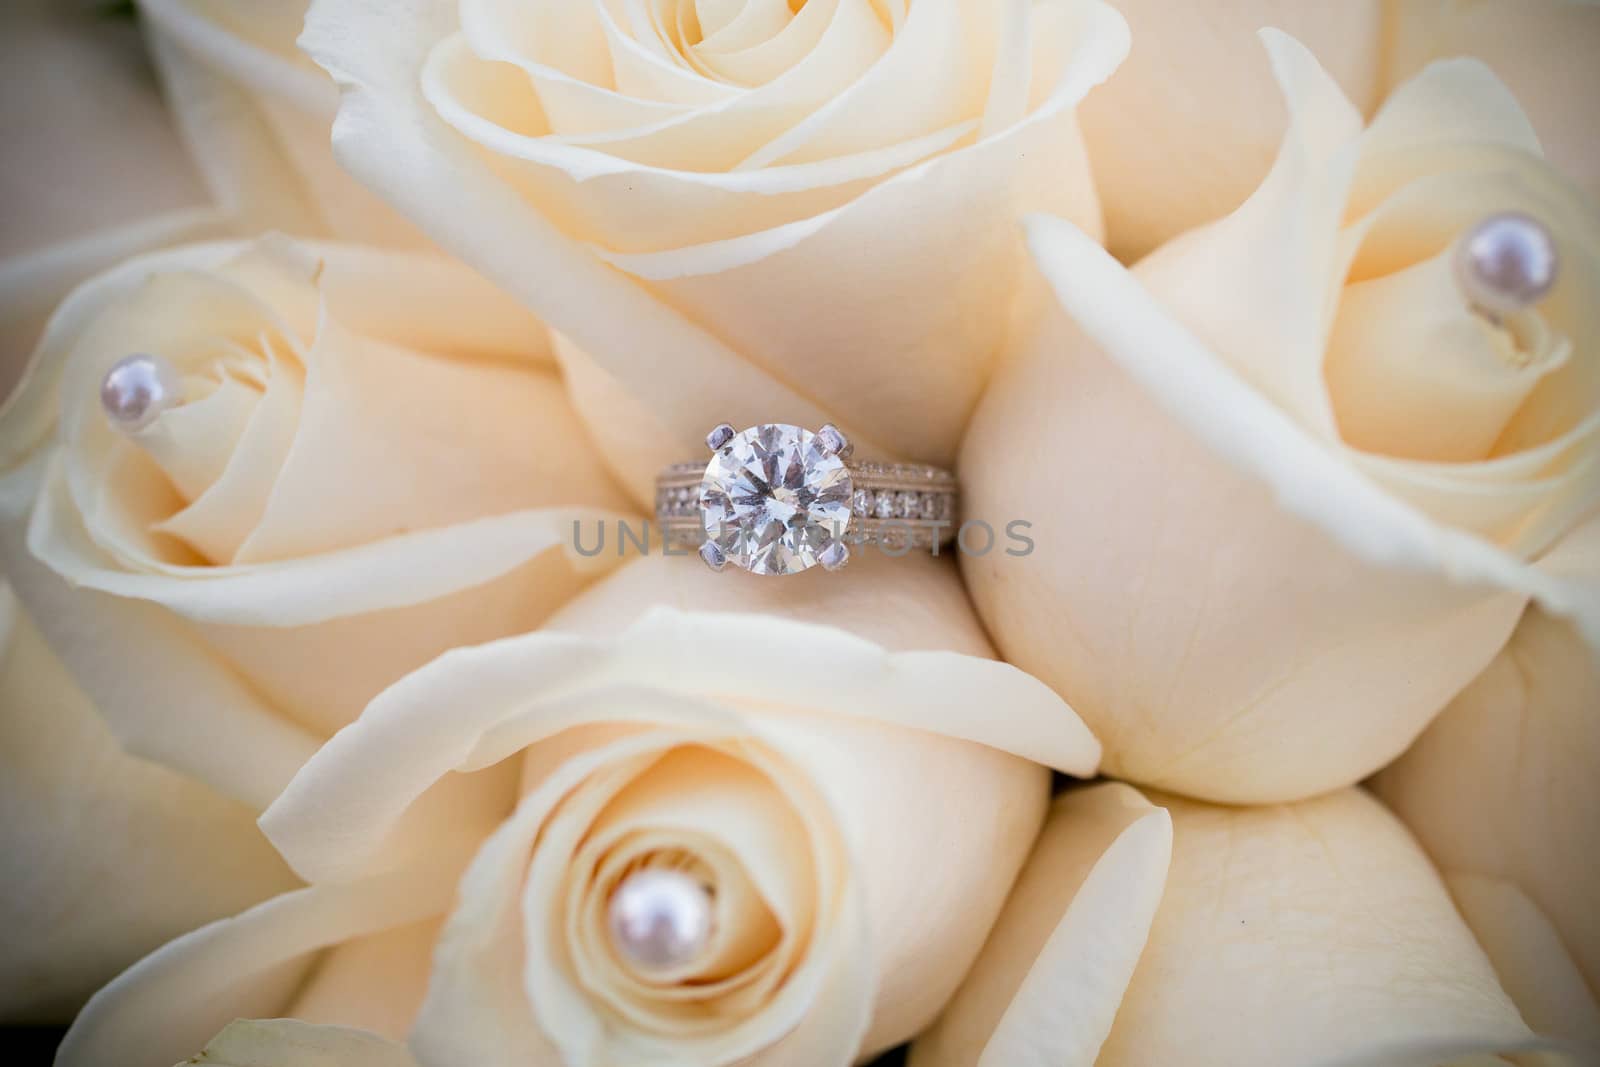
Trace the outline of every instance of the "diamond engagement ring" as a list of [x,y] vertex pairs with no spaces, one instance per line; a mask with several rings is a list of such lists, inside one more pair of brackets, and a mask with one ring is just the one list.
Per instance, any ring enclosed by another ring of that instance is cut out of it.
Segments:
[[730,563],[755,574],[784,575],[819,565],[834,571],[847,563],[852,545],[873,544],[896,556],[916,548],[936,549],[954,538],[958,490],[954,475],[940,467],[850,462],[851,445],[838,429],[829,424],[814,432],[793,425],[761,424],[737,433],[729,423],[716,426],[705,439],[713,454],[709,463],[691,462],[668,466],[657,478],[657,518],[668,544],[684,547],[698,546],[701,557],[715,571]]

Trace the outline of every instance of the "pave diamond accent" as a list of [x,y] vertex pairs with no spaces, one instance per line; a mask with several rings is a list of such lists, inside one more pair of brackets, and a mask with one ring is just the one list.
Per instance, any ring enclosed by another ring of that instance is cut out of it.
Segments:
[[813,432],[787,424],[761,424],[737,434],[714,454],[704,473],[698,497],[703,529],[732,564],[757,574],[786,574],[810,568],[819,562],[818,556],[843,536],[852,518],[853,484],[843,459],[823,449]]
[[[947,543],[955,537],[953,521],[958,511],[959,489],[951,472],[939,468],[909,463],[855,462],[845,459],[844,468],[852,484],[849,502],[852,518],[844,532],[833,526],[825,530],[844,554],[845,546],[874,545],[896,548],[902,545],[925,548]],[[670,545],[700,550],[714,570],[730,562],[715,538],[708,540],[701,498],[707,467],[703,460],[670,465],[658,476],[656,516]],[[828,547],[813,540],[814,558],[825,567]],[[731,427],[719,427],[727,436],[717,435],[724,445],[730,444],[734,433]],[[812,442],[813,450],[828,454],[820,439]],[[760,573],[787,573],[791,571],[765,570]]]

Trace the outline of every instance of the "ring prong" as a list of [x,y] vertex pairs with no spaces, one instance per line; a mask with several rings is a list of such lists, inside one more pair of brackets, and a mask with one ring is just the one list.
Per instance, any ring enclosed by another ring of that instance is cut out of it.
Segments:
[[732,425],[726,422],[720,424],[710,431],[705,439],[709,449],[714,452],[720,450],[734,437],[736,432]]
[[848,562],[850,554],[848,546],[841,540],[836,540],[816,556],[818,561],[827,571],[835,571],[840,569]]
[[837,455],[841,458],[848,458],[853,450],[853,446],[845,435],[831,423],[825,425],[818,431],[817,436],[818,443],[824,452]]
[[703,543],[699,551],[700,557],[711,570],[718,572],[722,571],[727,562],[726,554],[713,542],[708,540]]

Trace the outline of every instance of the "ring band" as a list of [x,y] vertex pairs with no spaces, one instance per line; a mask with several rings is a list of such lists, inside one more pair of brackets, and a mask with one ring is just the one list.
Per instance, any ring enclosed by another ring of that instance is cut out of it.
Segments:
[[693,461],[669,465],[657,478],[656,515],[668,545],[700,548],[701,557],[716,571],[731,563],[757,574],[789,574],[820,564],[833,571],[848,561],[850,546],[875,545],[894,556],[917,548],[935,550],[955,537],[959,500],[957,480],[950,471],[930,465],[849,461],[851,445],[831,424],[815,432],[784,424],[761,424],[740,432],[723,423],[706,436],[713,454],[709,463]]

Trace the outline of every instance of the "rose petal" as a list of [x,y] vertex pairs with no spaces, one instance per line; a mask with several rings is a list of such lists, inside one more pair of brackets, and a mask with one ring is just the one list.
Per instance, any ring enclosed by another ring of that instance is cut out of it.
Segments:
[[13,1023],[68,1019],[92,991],[143,954],[171,938],[292,886],[295,880],[253,825],[254,812],[190,780],[125,754],[9,592],[0,585],[0,810],[0,850],[6,857],[8,875],[0,915],[0,1017]]
[[696,0],[694,7],[696,19],[704,36],[712,37],[739,18],[748,6],[743,0]]
[[[16,547],[51,566],[25,588],[28,599],[47,597],[68,573],[82,589],[114,594],[108,598],[76,593],[77,609],[58,599],[63,625],[91,603],[121,603],[116,615],[167,608],[181,617],[164,622],[160,630],[183,630],[185,621],[200,625],[199,638],[219,672],[243,671],[278,708],[267,715],[291,714],[321,734],[344,725],[386,684],[450,648],[535,627],[590,576],[617,564],[616,556],[578,557],[570,549],[574,524],[616,523],[617,516],[576,510],[524,512],[401,537],[308,559],[227,569],[213,576],[182,578],[129,574],[94,553],[61,500],[58,482],[49,482],[33,519],[30,540]],[[161,720],[131,706],[132,693],[100,693],[102,712],[114,721],[126,717],[153,730]],[[217,769],[214,755],[201,745],[179,766],[212,782]],[[269,745],[249,765],[267,770],[266,753],[282,746]],[[316,673],[303,669],[309,657],[323,664]],[[162,702],[171,715],[172,696]]]
[[415,230],[360,187],[334,163],[327,143],[337,98],[330,84],[293,47],[301,22],[298,7],[230,13],[225,6],[192,4],[181,0],[139,0],[151,46],[178,124],[214,199],[254,230],[276,229],[307,236],[334,236],[383,244],[413,246],[423,244]]
[[[268,625],[206,625],[203,640],[240,671],[281,710],[326,736],[350,722],[372,698],[396,679],[454,647],[476,644],[538,628],[555,608],[584,588],[587,572],[570,564],[566,553],[548,549],[487,582],[440,595],[426,602],[291,627]],[[538,549],[542,531],[530,528],[522,549]],[[459,550],[443,541],[434,550],[439,553]],[[317,663],[317,671],[306,671],[306,663]]]
[[[268,383],[253,408],[220,478],[179,512],[151,528],[183,539],[199,551],[207,563],[214,565],[254,562],[243,557],[255,531],[260,528],[281,471],[295,439],[303,409],[303,373],[292,357],[272,359]],[[127,551],[118,554],[129,564],[140,558]],[[91,536],[100,532],[103,523],[91,521]],[[107,479],[120,486],[121,479]]]
[[653,505],[656,479],[663,457],[676,454],[681,445],[652,410],[647,397],[636,395],[564,336],[553,337],[554,350],[571,403],[588,426],[606,428],[594,437],[594,447],[612,474],[637,506],[648,511]]
[[399,927],[442,913],[452,897],[462,859],[441,853],[426,867],[338,885],[313,886],[283,894],[235,916],[201,928],[171,942],[129,969],[92,998],[61,1042],[56,1061],[62,1067],[98,1067],[111,1061],[131,1067],[168,1067],[235,1018],[279,1015],[318,966],[316,951],[384,930]]
[[[1600,821],[1600,793],[1591,770],[1600,753],[1600,729],[1592,712],[1600,699],[1600,654],[1585,645],[1570,625],[1531,609],[1504,652],[1436,721],[1409,752],[1375,781],[1379,794],[1406,821],[1453,883],[1462,878],[1488,881],[1521,891],[1527,902],[1513,906],[1486,890],[1474,892],[1474,906],[1462,905],[1471,920],[1525,926],[1517,911],[1532,911],[1548,922],[1587,982],[1591,1000],[1600,998],[1600,924],[1590,903],[1600,892],[1600,875],[1583,859]],[[1580,1016],[1564,1014],[1567,1024],[1553,1032],[1592,1042],[1596,1032]],[[1498,964],[1511,947],[1502,933],[1490,949]]]
[[[864,887],[865,929],[870,932],[873,965],[878,976],[875,1010],[860,1053],[866,1057],[903,1042],[925,1028],[945,1004],[978,953],[1037,834],[1046,807],[1046,775],[993,748],[953,745],[937,733],[846,719],[838,728],[826,719],[809,723],[791,716],[774,716],[771,722],[760,721],[760,730],[786,757],[808,770],[819,791],[827,796],[839,827],[850,844],[855,874]],[[1008,716],[1030,714],[995,691]]]
[[[247,219],[266,227],[314,237],[332,236],[330,227],[248,91],[196,55],[180,37],[166,31],[162,21],[169,11],[182,11],[188,6],[157,1],[147,5],[150,13],[148,44],[151,59],[155,61],[175,125],[182,131],[189,156],[216,204],[236,223]],[[219,42],[235,40],[225,30],[205,29],[202,34]],[[202,27],[206,23],[190,9],[182,17]],[[305,88],[291,75],[288,87],[293,91]],[[249,54],[258,50],[242,45]]]
[[523,966],[523,933],[515,899],[526,874],[534,832],[563,787],[570,788],[592,769],[595,759],[579,757],[559,767],[544,789],[533,789],[523,799],[514,813],[487,838],[462,879],[458,898],[465,904],[455,909],[441,934],[429,989],[416,1022],[413,1046],[424,1060],[432,1063],[481,1062],[487,1066],[558,1057],[551,1038],[539,1029],[529,1008]]
[[[200,208],[116,227],[76,240],[55,244],[34,253],[15,256],[0,262],[0,342],[8,353],[32,352],[52,313],[79,282],[149,250],[186,241],[212,240],[226,232],[226,221],[220,212],[210,208]],[[40,407],[34,399],[24,399],[19,379],[25,368],[22,358],[13,358],[0,365],[0,393],[5,394],[5,407]]]
[[[1362,117],[1304,45],[1279,32],[1266,29],[1260,33],[1291,115],[1278,157],[1261,185],[1235,213],[1166,246],[1140,264],[1140,280],[1170,308],[1173,316],[1226,361],[1233,371],[1277,404],[1311,434],[1333,440],[1336,428],[1323,377],[1323,355],[1336,291],[1342,280],[1336,274],[1338,230],[1356,161]],[[1243,298],[1252,310],[1247,318],[1217,309],[1237,307]]]
[[1400,6],[1390,24],[1385,60],[1387,84],[1399,84],[1435,60],[1471,54],[1489,64],[1526,110],[1550,159],[1594,195],[1600,194],[1600,158],[1592,135],[1592,116],[1583,101],[1594,99],[1597,71],[1589,59],[1600,46],[1600,16],[1591,5],[1545,0],[1512,8],[1495,5],[1418,4]]
[[758,3],[747,5],[746,12],[754,16],[764,8],[780,17],[776,20],[741,20],[742,24],[728,27],[718,38],[704,39],[690,50],[688,58],[705,72],[735,85],[752,86],[770,84],[819,51],[824,32],[840,26],[846,27],[841,35],[852,48],[870,55],[884,46],[886,34],[867,0],[820,0],[790,12],[786,3]]
[[557,547],[569,549],[563,559],[580,573],[598,573],[615,566],[615,557],[582,557],[572,550],[573,524],[616,523],[623,516],[585,507],[537,509],[399,535],[358,547],[284,562],[201,569],[184,576],[130,573],[96,551],[76,522],[76,514],[65,499],[59,474],[47,480],[29,535],[31,550],[76,585],[159,604],[191,620],[242,626],[296,627],[425,603],[497,579]]
[[1567,361],[1571,344],[1542,330],[1543,344],[1518,339],[1515,324],[1497,329],[1464,304],[1450,253],[1442,253],[1425,262],[1393,274],[1346,287],[1328,344],[1326,372],[1343,439],[1358,449],[1387,456],[1464,464],[1488,458],[1513,416],[1543,378]]
[[[534,115],[521,114],[533,107],[532,90],[503,68],[489,67],[458,36],[433,47],[421,76],[428,103],[453,131],[494,156],[506,180],[523,194],[538,199],[554,222],[571,235],[620,252],[637,253],[676,247],[702,234],[702,239],[725,238],[775,225],[835,205],[892,165],[905,166],[925,153],[902,158],[902,153],[822,167],[796,168],[752,174],[703,173],[692,169],[670,169],[679,137],[709,141],[733,102],[716,111],[679,111],[669,116],[654,115],[648,129],[654,138],[615,147],[642,157],[637,163],[610,151],[621,132],[550,135]],[[609,114],[617,107],[609,97],[597,103],[607,105],[606,116],[589,118],[589,123],[647,117]],[[662,213],[657,206],[665,199],[678,207],[673,213]],[[596,101],[584,101],[586,112],[598,110]],[[580,107],[579,101],[566,101],[566,112]]]
[[566,5],[522,4],[514,0],[461,0],[459,12],[463,31],[486,58],[512,63],[526,56],[577,82],[606,87],[611,83],[612,71],[599,9],[604,5]]
[[[842,157],[758,170],[739,164],[853,78],[872,57],[846,51],[829,36],[803,65],[773,84],[693,108],[639,100],[568,79],[518,53],[500,36],[502,24],[467,22],[467,36],[446,39],[432,50],[422,75],[428,102],[450,126],[500,159],[503,173],[540,200],[565,230],[616,251],[643,252],[755,231],[838,205],[869,181],[925,157],[934,138],[959,120],[939,124],[927,130],[876,141]],[[527,73],[531,86],[484,61],[506,62]],[[665,197],[677,207],[671,214],[649,208]],[[538,114],[553,104],[556,114],[545,119]],[[851,4],[857,20],[870,17]]]
[[[1027,12],[1018,5],[994,4],[977,9],[949,0],[921,4],[894,36],[880,59],[842,92],[746,160],[741,169],[765,168],[777,164],[821,161],[852,155],[890,144],[905,142],[983,115],[984,93],[997,65],[996,42],[1007,24],[1014,25],[1025,55],[1029,36]],[[1000,78],[1028,77],[1026,60],[999,74]],[[904,86],[919,83],[925,90],[908,102]],[[928,78],[930,69],[945,72],[945,77]]]
[[337,309],[340,323],[358,334],[420,351],[452,354],[459,358],[538,365],[552,362],[547,333],[539,320],[509,296],[460,263],[442,256],[405,253],[370,246],[295,242],[318,265],[317,282],[326,304]]
[[1276,99],[1272,66],[1255,49],[1254,35],[1264,26],[1275,27],[1306,43],[1364,114],[1381,100],[1383,5],[1371,0],[1329,6],[1272,0],[1240,0],[1223,5],[1176,5],[1160,0],[1118,0],[1116,7],[1132,23],[1134,46],[1127,62],[1105,87],[1086,98],[1082,113],[1085,133],[1105,207],[1110,249],[1129,264],[1176,236],[1235,210],[1257,187],[1277,156],[1286,116]]
[[[1199,384],[1200,346],[1179,349],[1164,331],[1118,340],[1123,360],[1173,352],[1174,362],[1140,372],[1147,383],[1160,374],[1166,403],[1208,416],[1206,435],[1191,433],[1057,311],[1023,335],[974,420],[961,457],[967,515],[1028,520],[1037,549],[1027,556],[962,556],[963,571],[991,634],[1007,657],[1069,698],[1106,746],[1106,773],[1233,803],[1292,799],[1354,783],[1395,757],[1502,646],[1522,608],[1523,596],[1453,583],[1436,574],[1374,565],[1280,504],[1270,489],[1203,447],[1209,438],[1238,432],[1230,451],[1245,472],[1279,464],[1272,489],[1306,498],[1295,510],[1330,508],[1324,497],[1353,476],[1294,427],[1279,423],[1281,439],[1265,426],[1282,415],[1218,366],[1215,392]],[[1114,299],[1095,272],[1072,271],[1077,303]],[[1159,307],[1145,298],[1122,307],[1119,330],[1158,320]],[[1101,253],[1093,260],[1126,281],[1128,296],[1145,292]],[[1372,532],[1347,513],[1338,519],[1360,537]],[[1433,528],[1418,530],[1418,547],[1432,544]],[[1040,493],[1047,482],[1071,491]]]
[[1459,875],[1445,879],[1455,902],[1494,966],[1501,981],[1530,1027],[1539,1033],[1559,1036],[1593,1055],[1600,1052],[1600,1004],[1556,930],[1539,907],[1518,888],[1500,880],[1470,875]]
[[[817,662],[829,663],[829,686],[806,695],[804,709],[902,726],[984,745],[1080,775],[1093,774],[1099,748],[1066,706],[1033,679],[1005,665],[947,652],[893,652],[840,631],[759,615],[688,615],[656,607],[630,626],[597,640],[547,631],[498,645],[453,651],[384,693],[357,722],[327,744],[262,820],[267,833],[301,873],[324,879],[389,865],[412,848],[428,848],[416,822],[427,820],[425,803],[408,813],[428,789],[450,770],[488,766],[592,714],[564,694],[615,680],[668,692],[737,692],[746,700],[794,701],[793,689],[760,651],[803,642]],[[432,713],[444,690],[457,713],[445,719]],[[649,720],[649,716],[618,706],[617,721]],[[999,703],[1011,709],[1002,719],[978,710]],[[326,813],[336,812],[349,829],[326,825]],[[543,679],[544,692],[529,689],[528,678]]]
[[1430,1065],[1478,1053],[1513,1053],[1547,1047],[1530,1036],[1427,860],[1398,823],[1363,792],[1349,790],[1291,806],[1231,810],[1167,799],[1173,822],[1173,850],[1167,886],[1145,949],[1097,1065],[1184,1063],[1196,1066],[1280,1063]]
[[256,405],[263,395],[258,385],[239,376],[227,375],[207,394],[164,412],[157,419],[158,429],[152,427],[138,435],[140,447],[155,460],[181,496],[192,501],[201,496],[218,481],[237,448]]
[[230,1023],[195,1057],[176,1067],[203,1064],[212,1067],[417,1067],[405,1048],[363,1031],[331,1026],[319,1026],[291,1019],[241,1020]]
[[1374,117],[1363,138],[1363,151],[1351,192],[1350,218],[1372,209],[1384,197],[1437,166],[1437,150],[1459,148],[1462,144],[1499,146],[1539,157],[1542,148],[1516,96],[1480,61],[1463,58],[1432,64],[1395,88]]
[[280,561],[357,546],[416,529],[455,525],[510,512],[573,504],[622,509],[622,502],[583,441],[582,430],[554,376],[518,368],[443,359],[359,337],[341,325],[330,308],[312,351],[303,408],[293,443],[279,471],[263,516],[235,559],[241,564]]
[[227,666],[217,660],[179,620],[153,606],[90,591],[72,589],[33,555],[26,545],[26,528],[50,457],[46,455],[0,478],[0,547],[7,577],[39,621],[49,642],[127,752],[179,770],[260,811],[318,746],[317,736],[285,720]]
[[702,76],[677,57],[660,34],[653,32],[640,4],[633,3],[624,10],[615,4],[597,4],[593,7],[603,30],[611,62],[614,87],[626,95],[671,102],[703,104],[736,95],[740,89]]
[[1070,791],[1058,798],[1030,859],[979,959],[937,1024],[913,1044],[910,1067],[1033,1067],[1089,1067],[1095,1062],[1144,947],[1164,887],[1171,846],[1171,819],[1129,787],[1115,783]]
[[851,558],[851,581],[727,582],[680,549],[672,557],[658,552],[619,569],[553,616],[549,628],[605,641],[657,604],[683,611],[763,613],[815,624],[846,626],[852,633],[893,651],[944,650],[990,659],[998,658],[969,605],[956,568],[948,561],[917,551],[896,559],[866,547]]
[[[863,194],[835,211],[744,238],[657,254],[602,257],[630,275],[650,283],[666,302],[725,337],[763,373],[814,400],[841,428],[862,427],[903,454],[948,462],[963,424],[987,377],[1006,306],[996,295],[1012,286],[1018,253],[1011,224],[1018,206],[1012,188],[1033,186],[1031,177],[1008,172],[1020,157],[1056,173],[1073,171],[1072,152],[1055,149],[1044,131],[1030,128],[963,153],[941,156]],[[648,390],[644,383],[656,360],[636,349],[625,365],[614,361],[609,370],[638,396],[660,396],[660,379]],[[739,425],[780,416],[757,413],[756,404],[746,399],[724,416]],[[833,284],[819,290],[814,279],[827,276]]]
[[356,1027],[396,1041],[404,1041],[423,1001],[442,919],[433,918],[348,940],[325,951],[316,968],[282,1013],[295,1019]]

